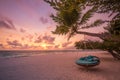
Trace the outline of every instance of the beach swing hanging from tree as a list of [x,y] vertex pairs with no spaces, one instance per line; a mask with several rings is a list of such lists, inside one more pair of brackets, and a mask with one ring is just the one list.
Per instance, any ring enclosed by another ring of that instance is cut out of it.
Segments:
[[76,60],[76,64],[84,67],[92,67],[96,66],[100,64],[100,59],[98,57],[89,55],[89,56],[79,58],[81,59]]
[[[92,67],[96,66],[100,64],[100,60],[99,57],[90,55],[88,56],[82,57],[75,61],[77,62],[74,62],[78,65],[85,67]],[[77,48],[78,49],[82,49],[80,48],[85,49],[94,49],[94,46],[90,43],[93,42],[89,40],[85,40],[85,34],[84,36],[84,40],[82,41],[76,42],[75,45]]]

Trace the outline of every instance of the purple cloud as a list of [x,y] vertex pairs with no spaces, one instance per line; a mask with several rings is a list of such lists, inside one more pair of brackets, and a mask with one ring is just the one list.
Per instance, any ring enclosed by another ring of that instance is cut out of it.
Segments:
[[34,36],[30,34],[25,37],[28,38],[30,42],[31,42]]
[[3,44],[0,44],[0,48],[4,48]]
[[40,17],[40,22],[42,22],[44,24],[48,23],[48,19],[43,17]]
[[55,39],[56,38],[49,35],[47,35],[43,36],[43,38],[44,42],[50,44],[54,44]]
[[66,42],[62,44],[62,47],[67,47],[73,42]]
[[27,45],[29,44],[25,44],[19,47],[22,49],[29,49],[33,47],[34,46]]
[[73,50],[77,49],[73,46],[67,46],[69,47],[65,47],[64,49]]
[[42,42],[42,40],[41,36],[37,36],[39,37],[33,42],[38,43]]
[[47,29],[48,30],[52,29],[52,26],[48,26]]
[[43,42],[47,44],[54,44],[55,39],[56,38],[49,35],[43,35],[45,36],[39,35],[35,41],[33,42],[35,43],[39,43]]
[[22,47],[22,45],[19,41],[15,40],[13,41],[7,41],[7,44],[13,47]]
[[34,50],[39,48],[39,49],[43,50],[41,49],[45,49],[41,46],[38,46],[26,44],[24,44],[24,45],[19,48],[22,49],[34,49]]
[[12,21],[12,20],[9,19],[5,17],[0,17],[0,28],[10,29],[15,30],[15,27]]
[[55,45],[54,48],[59,48],[60,45]]
[[26,30],[22,28],[21,27],[20,32],[25,33],[26,31]]

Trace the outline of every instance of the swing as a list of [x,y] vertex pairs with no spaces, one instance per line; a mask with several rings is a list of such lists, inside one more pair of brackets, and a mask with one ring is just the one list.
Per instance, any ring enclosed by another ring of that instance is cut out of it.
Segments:
[[82,57],[76,61],[76,64],[84,67],[92,67],[100,64],[100,59],[98,57],[89,55],[90,56]]
[[[89,56],[82,57],[75,61],[77,62],[74,62],[78,65],[85,67],[91,67],[96,66],[100,64],[100,59],[96,56],[89,55]],[[88,44],[85,43],[89,42],[84,40],[83,43],[80,44],[84,45],[84,49],[87,49],[87,45],[90,45],[91,49],[93,49],[93,47],[90,43]]]

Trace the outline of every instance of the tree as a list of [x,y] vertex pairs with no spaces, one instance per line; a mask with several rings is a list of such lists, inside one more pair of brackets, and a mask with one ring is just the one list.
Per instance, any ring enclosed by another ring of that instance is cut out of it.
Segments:
[[105,22],[105,21],[100,20],[100,19],[95,21],[94,23],[89,24],[86,22],[90,20],[89,19],[93,16],[95,11],[96,11],[97,8],[95,7],[91,7],[93,8],[89,10],[84,14],[82,14],[82,10],[84,10],[85,6],[83,4],[85,3],[84,0],[59,0],[61,1],[55,0],[43,0],[46,2],[50,4],[56,11],[56,15],[52,14],[51,16],[54,21],[58,24],[55,31],[52,32],[55,34],[64,35],[69,34],[69,38],[75,34],[77,33],[78,34],[84,34],[96,37],[100,37],[104,35],[99,34],[91,33],[81,31],[79,30],[93,27],[99,26]]
[[[118,59],[120,59],[120,7],[119,9],[120,5],[120,0],[86,0],[86,4],[90,6],[98,6],[98,8],[96,12],[99,13],[109,13],[109,16],[113,16],[113,17],[108,24],[108,26],[104,29],[106,29],[109,35],[108,35],[103,38],[103,44],[102,42],[98,48],[107,50],[109,52],[113,55],[112,56]],[[100,47],[101,46],[103,47]]]
[[120,20],[117,20],[110,22],[110,26],[109,24],[105,29],[108,31],[109,35],[110,36],[105,36],[103,40],[103,42],[99,42],[95,41],[96,42],[92,41],[85,41],[87,42],[83,41],[80,41],[75,43],[75,47],[78,49],[82,49],[80,48],[85,49],[94,49],[92,48],[97,49],[107,50],[110,54],[111,53],[112,56],[117,59],[120,59]]
[[99,6],[97,10],[98,13],[110,13],[110,15],[111,17],[114,13],[114,16],[112,20],[117,19],[115,18],[119,18],[120,20],[120,0],[86,0],[86,4],[90,6],[94,5],[95,6]]
[[[104,21],[100,19],[94,21],[93,23],[89,24],[87,23],[94,14],[95,13],[105,13],[110,11],[112,12],[111,16],[114,12],[113,8],[112,10],[112,6],[108,11],[107,8],[109,7],[103,7],[106,6],[110,6],[105,3],[105,1],[110,1],[108,0],[100,0],[101,2],[94,0],[43,0],[48,3],[56,10],[56,14],[52,14],[51,16],[52,18],[57,24],[55,31],[53,31],[54,34],[63,35],[68,35],[68,39],[69,39],[76,34],[83,34],[87,35],[101,38],[104,41],[101,43],[99,42],[93,42],[89,41],[84,43],[89,44],[93,44],[95,43],[94,48],[96,44],[97,46],[96,48],[107,50],[113,55],[113,57],[120,59],[120,55],[118,55],[119,53],[120,47],[115,45],[120,42],[119,41],[118,37],[120,35],[116,36],[117,35],[113,32],[119,33],[119,29],[117,32],[115,31],[117,30],[114,26],[118,25],[119,26],[119,20],[117,23],[118,16],[118,12],[111,21]],[[81,31],[83,29],[88,29],[88,28],[100,26],[100,25],[106,23],[104,22],[108,22],[109,23],[107,28],[104,28],[108,31],[107,32],[101,33],[93,33]],[[78,48],[83,48],[82,44],[83,45],[84,45],[83,42],[76,42],[75,45]],[[86,13],[82,14],[82,11],[88,6],[92,7]],[[117,48],[117,50],[114,49]],[[101,9],[104,8],[106,9]],[[119,13],[119,8],[118,11]],[[91,47],[86,47],[89,48]],[[117,43],[116,41],[117,39]],[[114,41],[114,45],[113,43]],[[97,4],[99,5],[96,5]],[[116,10],[117,12],[117,9]],[[120,29],[119,27],[118,28]]]

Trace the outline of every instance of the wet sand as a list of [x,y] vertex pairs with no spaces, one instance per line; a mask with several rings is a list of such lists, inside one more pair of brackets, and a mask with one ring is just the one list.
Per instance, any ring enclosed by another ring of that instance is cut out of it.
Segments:
[[[62,54],[51,54],[39,55],[26,57],[12,58],[0,58],[0,80],[120,80],[120,61],[114,60],[111,55],[110,55],[107,53],[85,53],[87,54],[79,53],[74,53],[76,54],[70,53],[64,53]],[[100,57],[101,61],[100,65],[97,66],[92,68],[87,69],[82,67],[75,64],[75,62],[78,58],[89,54],[94,55]]]

